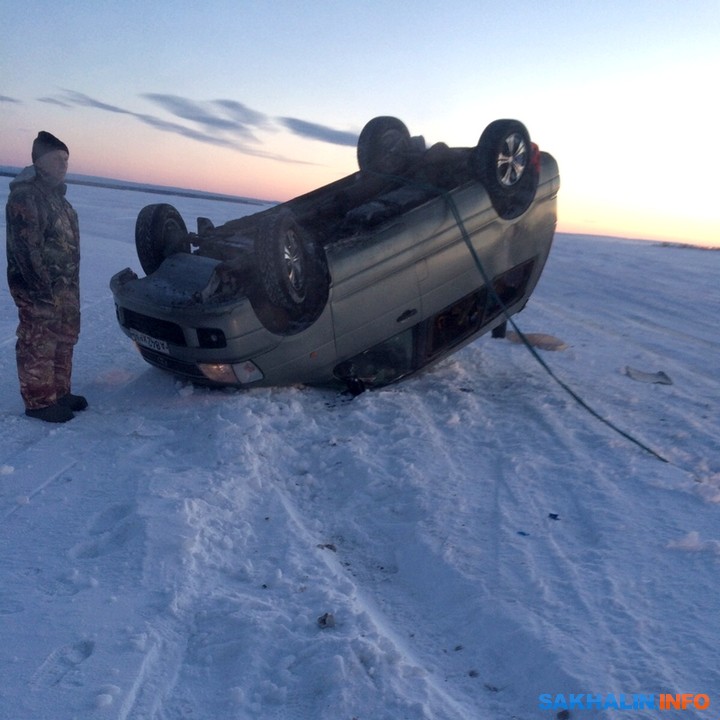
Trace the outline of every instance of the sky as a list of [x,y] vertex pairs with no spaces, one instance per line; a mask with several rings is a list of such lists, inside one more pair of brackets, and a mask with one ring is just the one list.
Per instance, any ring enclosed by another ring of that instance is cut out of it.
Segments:
[[720,64],[720,0],[610,0],[603,2],[512,0],[500,3],[476,0],[397,2],[390,0],[293,2],[289,0],[184,2],[123,0],[118,2],[28,0],[0,5],[0,165],[29,165],[32,140],[40,129],[54,133],[70,147],[70,172],[282,201],[356,171],[356,138],[366,122],[379,114],[400,117],[414,135],[456,146],[474,147],[487,123],[504,116],[520,119],[535,142],[558,159],[561,176],[559,231],[720,245],[720,212],[717,208],[720,111],[716,98]]

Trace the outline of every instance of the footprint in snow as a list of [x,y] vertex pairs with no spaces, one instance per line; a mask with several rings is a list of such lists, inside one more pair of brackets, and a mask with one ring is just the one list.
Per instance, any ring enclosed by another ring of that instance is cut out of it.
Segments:
[[130,504],[120,504],[111,507],[99,514],[92,523],[88,530],[91,539],[76,544],[69,552],[70,557],[76,559],[91,559],[100,557],[120,550],[134,538],[142,535],[143,529],[143,521],[135,512],[135,507]]
[[53,687],[58,685],[83,662],[91,656],[94,650],[94,641],[84,640],[73,644],[68,644],[54,650],[41,665],[30,680],[30,686],[35,689]]

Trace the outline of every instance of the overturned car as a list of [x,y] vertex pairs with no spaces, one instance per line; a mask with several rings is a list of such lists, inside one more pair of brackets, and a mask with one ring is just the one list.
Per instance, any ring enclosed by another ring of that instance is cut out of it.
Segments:
[[355,393],[396,381],[452,353],[485,332],[502,337],[507,319],[525,306],[543,270],[554,236],[559,175],[555,160],[532,143],[525,127],[516,120],[498,120],[488,124],[475,148],[454,148],[438,142],[427,149],[423,137],[412,137],[400,119],[379,116],[368,122],[358,138],[358,172],[279,205],[216,227],[208,218],[197,218],[197,232],[189,232],[180,214],[168,204],[149,205],[138,214],[135,242],[145,278],[126,268],[112,277],[111,286],[121,329],[135,342],[146,362],[197,383],[221,386],[250,386],[296,384],[341,384]]

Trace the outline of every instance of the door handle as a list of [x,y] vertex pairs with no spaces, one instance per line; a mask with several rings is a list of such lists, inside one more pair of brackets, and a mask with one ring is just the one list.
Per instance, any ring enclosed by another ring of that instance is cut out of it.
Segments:
[[413,308],[405,311],[395,320],[399,323],[403,322],[417,314],[417,309]]

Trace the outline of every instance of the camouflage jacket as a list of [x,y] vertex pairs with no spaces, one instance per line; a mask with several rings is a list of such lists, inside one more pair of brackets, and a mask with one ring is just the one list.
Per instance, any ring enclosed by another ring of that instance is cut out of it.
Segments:
[[34,167],[30,166],[21,172],[10,184],[10,193],[6,208],[7,258],[7,271],[9,288],[17,305],[56,305],[59,298],[64,303],[79,307],[79,265],[80,261],[79,228],[77,214],[65,197],[66,185],[51,187],[36,174]]

